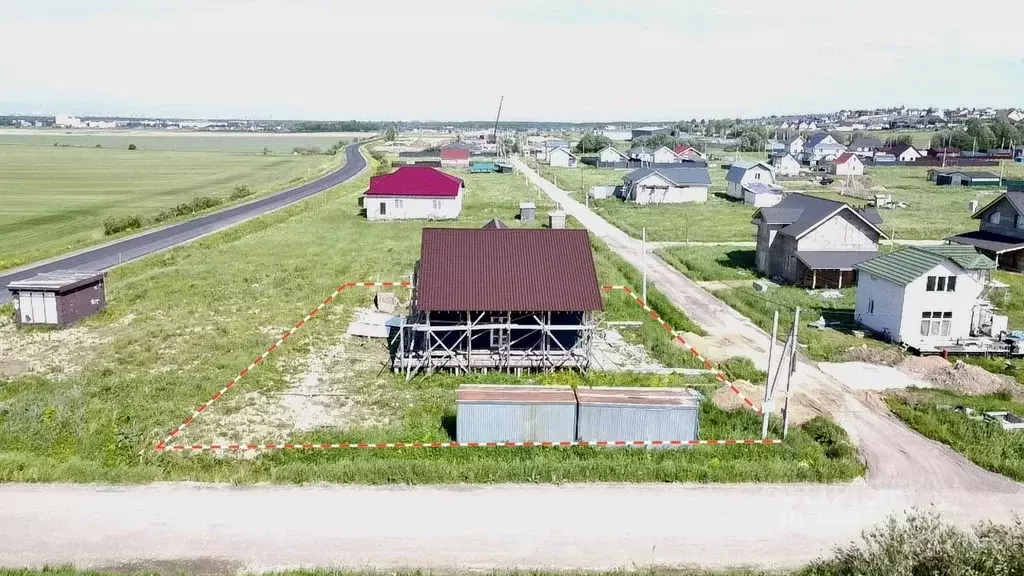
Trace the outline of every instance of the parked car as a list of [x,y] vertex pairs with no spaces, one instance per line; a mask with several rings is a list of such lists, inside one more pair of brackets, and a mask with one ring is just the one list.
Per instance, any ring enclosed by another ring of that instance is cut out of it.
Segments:
[[834,180],[831,176],[822,176],[820,180],[820,185],[825,186],[832,184]]

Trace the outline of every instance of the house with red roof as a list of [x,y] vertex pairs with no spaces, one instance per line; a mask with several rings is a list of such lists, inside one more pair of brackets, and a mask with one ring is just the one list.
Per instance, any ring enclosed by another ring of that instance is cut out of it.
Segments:
[[471,147],[459,142],[442,147],[440,153],[442,167],[451,166],[468,166],[471,153]]
[[433,167],[425,166],[402,166],[393,172],[372,177],[368,189],[361,199],[363,209],[368,220],[406,220],[415,219],[432,220],[457,219],[461,212],[465,185],[463,180]]
[[829,172],[834,175],[841,176],[854,175],[859,176],[864,174],[864,164],[856,154],[851,152],[844,152],[829,164]]
[[705,159],[705,156],[692,146],[686,145],[679,145],[674,148],[673,151],[676,155],[686,159]]

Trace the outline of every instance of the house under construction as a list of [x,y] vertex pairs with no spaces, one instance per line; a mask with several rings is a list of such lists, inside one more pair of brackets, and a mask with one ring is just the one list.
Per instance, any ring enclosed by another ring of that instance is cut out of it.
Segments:
[[591,341],[596,324],[595,313],[604,309],[587,231],[568,229],[513,229],[492,227],[479,229],[453,228],[424,228],[420,260],[416,269],[410,315],[401,321],[391,335],[392,366],[396,372],[404,371],[408,380],[419,374],[441,371],[462,372],[495,370],[513,372],[573,369],[584,371],[589,367]]

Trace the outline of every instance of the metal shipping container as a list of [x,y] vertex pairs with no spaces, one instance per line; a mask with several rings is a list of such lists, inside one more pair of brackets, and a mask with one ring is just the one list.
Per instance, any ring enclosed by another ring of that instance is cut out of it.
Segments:
[[581,388],[576,391],[578,402],[578,439],[582,441],[606,441],[699,440],[699,410],[702,397],[699,392],[686,388]]
[[6,286],[14,302],[16,323],[23,326],[41,325],[66,326],[104,309],[106,304],[104,285],[105,274],[101,272],[87,272],[68,270],[59,270],[39,274],[29,278],[14,281]]
[[510,386],[488,385],[461,385],[457,394],[456,441],[462,442],[568,442],[574,439],[576,427],[576,401],[572,388],[563,386]]

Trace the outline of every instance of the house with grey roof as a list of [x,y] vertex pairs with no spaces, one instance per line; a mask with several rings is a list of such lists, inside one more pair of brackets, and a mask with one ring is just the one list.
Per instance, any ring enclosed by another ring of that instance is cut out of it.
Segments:
[[757,182],[772,185],[776,184],[774,168],[765,162],[735,161],[730,166],[726,176],[727,186],[727,195],[731,198],[742,200],[744,196],[743,184]]
[[945,238],[950,242],[974,247],[997,263],[1000,268],[1018,272],[1024,272],[1024,192],[1011,191],[1000,195],[992,201],[975,212],[971,217],[980,221],[978,230]]
[[681,163],[685,160],[665,145],[655,149],[643,146],[634,146],[629,151],[629,158],[634,161],[637,161],[648,164],[666,164]]
[[856,321],[886,340],[902,343],[920,352],[935,352],[956,346],[959,339],[982,335],[996,336],[1007,329],[1007,318],[993,313],[992,305],[982,298],[989,274],[997,264],[971,246],[950,244],[937,246],[910,246],[863,261],[855,265],[858,272],[856,301],[854,314]]
[[803,157],[808,163],[815,164],[824,161],[829,161],[833,160],[846,149],[837,139],[827,132],[818,132],[813,134],[805,141],[803,149]]
[[672,203],[702,203],[707,201],[711,181],[707,168],[696,167],[662,168],[645,167],[632,171],[623,178],[624,183],[622,191],[624,199],[641,205]]
[[846,148],[846,151],[857,155],[863,158],[868,158],[873,157],[876,151],[884,147],[884,143],[876,138],[868,136],[863,136],[855,138]]
[[762,275],[813,288],[853,286],[856,281],[856,264],[878,255],[878,241],[886,236],[881,229],[882,219],[874,208],[856,208],[846,203],[800,194],[792,194],[784,197],[777,205],[758,209],[753,216],[752,223],[757,226],[756,268]]

